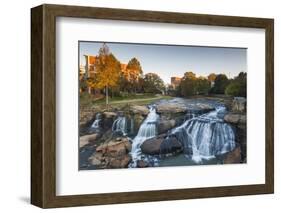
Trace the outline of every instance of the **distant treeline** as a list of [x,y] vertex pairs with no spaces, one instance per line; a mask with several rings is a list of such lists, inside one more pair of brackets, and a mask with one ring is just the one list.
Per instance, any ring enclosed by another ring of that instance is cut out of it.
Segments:
[[246,97],[246,90],[247,74],[244,72],[240,72],[237,76],[232,79],[228,79],[225,74],[219,74],[217,75],[213,73],[208,76],[207,78],[203,77],[196,77],[195,73],[191,72],[186,72],[181,80],[180,84],[175,88],[169,87],[168,93],[175,93],[173,95],[186,97],[196,95],[219,94],[224,94],[233,96],[237,96]]

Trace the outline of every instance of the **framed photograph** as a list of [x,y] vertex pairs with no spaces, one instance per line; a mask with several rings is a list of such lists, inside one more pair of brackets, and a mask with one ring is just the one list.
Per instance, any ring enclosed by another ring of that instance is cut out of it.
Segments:
[[60,5],[42,5],[31,9],[31,114],[31,203],[43,208],[185,199],[274,193],[274,19],[192,14],[119,9],[84,7]]

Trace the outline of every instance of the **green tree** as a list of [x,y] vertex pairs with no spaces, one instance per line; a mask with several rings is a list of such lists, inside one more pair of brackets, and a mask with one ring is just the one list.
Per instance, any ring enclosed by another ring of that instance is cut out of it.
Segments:
[[212,89],[212,93],[220,94],[224,94],[225,92],[225,90],[229,83],[229,81],[226,75],[224,74],[221,74],[217,75],[214,83],[214,87]]
[[237,82],[233,81],[226,87],[225,94],[233,96],[241,96],[239,95],[240,93],[240,84]]
[[196,81],[196,93],[198,94],[202,94],[207,95],[210,89],[210,85],[211,86],[209,81],[206,79],[202,78],[198,78]]
[[135,93],[139,86],[139,80],[141,77],[143,72],[142,69],[141,65],[137,58],[134,57],[129,61],[127,66],[126,68],[129,75],[129,82],[131,86]]
[[144,87],[144,91],[148,93],[162,93],[164,91],[165,87],[163,80],[155,73],[146,73],[143,80]]
[[193,80],[197,79],[196,78],[196,74],[190,71],[189,71],[185,73],[183,78],[187,78]]
[[227,87],[225,91],[225,94],[233,96],[237,96],[246,97],[246,86],[247,76],[245,72],[240,72],[238,76],[234,78],[231,82]]
[[186,72],[184,75],[184,76],[181,81],[179,88],[180,89],[180,93],[181,95],[186,97],[188,96],[195,95],[197,92],[196,88],[197,84],[196,79],[197,81],[196,75],[192,72]]

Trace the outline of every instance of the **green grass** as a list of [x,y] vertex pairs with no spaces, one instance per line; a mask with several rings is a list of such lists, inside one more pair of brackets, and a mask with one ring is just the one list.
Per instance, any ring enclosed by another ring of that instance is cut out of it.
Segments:
[[[116,105],[121,106],[119,105],[135,104],[142,105],[149,104],[155,101],[162,99],[170,99],[173,97],[169,96],[160,95],[150,94],[138,94],[136,95],[130,95],[123,97],[112,97],[114,98],[109,97],[109,105],[114,106]],[[98,100],[94,100],[91,96],[87,94],[82,94],[84,95],[80,95],[80,105],[87,106],[95,107],[96,106],[101,106],[105,105],[106,101],[105,98],[100,99]]]

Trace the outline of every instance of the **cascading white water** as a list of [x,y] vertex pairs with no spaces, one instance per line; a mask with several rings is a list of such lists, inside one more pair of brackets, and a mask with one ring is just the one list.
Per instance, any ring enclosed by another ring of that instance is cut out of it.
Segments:
[[146,118],[141,125],[139,129],[138,133],[134,139],[133,140],[131,154],[134,165],[138,159],[139,160],[141,154],[141,150],[140,147],[143,142],[148,139],[151,138],[155,137],[157,134],[157,121],[159,117],[159,116],[156,112],[155,106],[151,106],[149,109],[150,112],[149,113]]
[[123,135],[127,135],[127,124],[126,117],[122,116],[119,116],[113,123],[112,127],[112,131],[115,132],[122,132]]
[[91,126],[91,129],[99,129],[100,125],[99,127],[101,119],[101,115],[98,113],[97,113],[94,121]]
[[[225,113],[225,107],[216,107],[216,110],[188,120],[178,127],[173,130],[170,135],[176,137],[178,141],[182,143],[185,152],[187,156],[191,155],[193,160],[198,163],[203,159],[210,159],[216,155],[220,155],[233,150],[235,147],[235,136],[234,132],[232,128],[229,124],[223,122],[223,119],[219,118],[219,115]],[[167,141],[166,146],[169,142],[169,138],[168,136]]]

